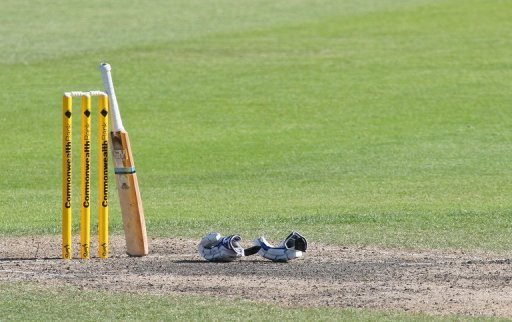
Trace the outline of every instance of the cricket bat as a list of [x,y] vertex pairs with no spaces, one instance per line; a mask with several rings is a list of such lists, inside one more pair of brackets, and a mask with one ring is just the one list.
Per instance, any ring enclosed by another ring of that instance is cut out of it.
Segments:
[[148,244],[144,214],[142,202],[129,137],[127,132],[123,126],[113,84],[111,73],[111,66],[107,63],[101,63],[100,68],[106,92],[109,96],[112,125],[112,129],[110,133],[112,154],[114,162],[116,181],[119,197],[123,221],[126,243],[126,251],[129,256],[144,256],[148,254]]

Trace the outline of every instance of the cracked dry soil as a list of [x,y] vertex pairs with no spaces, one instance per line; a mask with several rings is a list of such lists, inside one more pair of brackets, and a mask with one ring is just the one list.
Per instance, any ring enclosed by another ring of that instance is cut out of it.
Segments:
[[41,286],[70,285],[83,289],[144,294],[174,294],[220,296],[275,304],[286,307],[314,307],[367,308],[397,311],[422,312],[432,314],[459,314],[475,316],[487,316],[512,317],[512,260],[505,255],[456,251],[408,250],[347,247],[316,244],[312,241],[304,258],[287,263],[273,263],[256,255],[229,263],[210,263],[203,260],[196,251],[197,240],[154,238],[150,241],[150,255],[142,258],[130,258],[124,254],[124,239],[119,236],[111,236],[111,257],[105,261],[100,259],[63,261],[60,257],[60,236],[39,237],[0,237],[0,282],[22,281],[35,283]]

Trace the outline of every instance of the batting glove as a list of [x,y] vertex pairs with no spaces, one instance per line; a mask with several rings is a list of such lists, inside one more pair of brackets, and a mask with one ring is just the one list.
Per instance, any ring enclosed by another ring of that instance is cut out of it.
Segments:
[[198,251],[206,260],[214,262],[228,262],[233,261],[240,257],[244,257],[244,249],[240,246],[241,237],[238,235],[234,235],[223,237],[218,233],[210,233],[202,239],[198,246]]
[[275,262],[286,262],[297,258],[302,257],[302,252],[305,252],[307,248],[307,240],[301,235],[297,232],[292,232],[289,236],[277,246],[275,247],[268,243],[263,236],[254,241],[255,245],[260,247],[258,253],[265,258],[271,260]]

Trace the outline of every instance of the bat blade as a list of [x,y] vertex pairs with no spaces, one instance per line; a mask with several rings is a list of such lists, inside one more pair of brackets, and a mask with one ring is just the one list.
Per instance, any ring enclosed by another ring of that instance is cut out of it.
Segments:
[[114,161],[116,180],[122,215],[126,242],[127,254],[130,256],[144,256],[148,254],[148,244],[144,214],[137,176],[128,134],[125,130],[121,131],[111,131],[111,141],[112,153]]

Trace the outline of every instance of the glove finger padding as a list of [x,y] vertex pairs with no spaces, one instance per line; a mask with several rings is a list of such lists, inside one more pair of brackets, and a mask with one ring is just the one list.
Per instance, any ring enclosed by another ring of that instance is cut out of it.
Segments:
[[304,252],[307,250],[307,240],[301,235],[297,232],[292,232],[284,241],[284,245],[289,249],[293,249]]
[[240,246],[241,237],[238,235],[234,235],[223,237],[218,233],[211,233],[204,237],[201,241],[198,246],[198,250],[201,255],[208,261],[220,262],[226,262],[233,261],[238,258],[244,256],[244,249]]
[[254,241],[255,245],[261,247],[258,253],[265,258],[277,262],[286,262],[297,258],[302,257],[302,252],[305,252],[307,248],[307,240],[301,235],[297,232],[292,232],[289,236],[276,247],[269,244],[263,236]]

